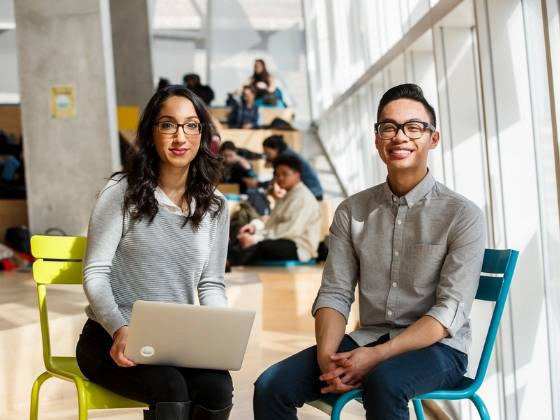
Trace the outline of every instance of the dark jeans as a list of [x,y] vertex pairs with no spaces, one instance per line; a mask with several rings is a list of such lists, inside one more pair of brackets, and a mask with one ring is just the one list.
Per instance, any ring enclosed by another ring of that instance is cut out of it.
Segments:
[[231,265],[247,265],[255,262],[259,260],[298,260],[297,248],[295,244],[292,240],[284,239],[278,239],[274,240],[264,240],[248,248],[243,250],[240,246],[237,240],[231,242],[228,251],[228,259]]
[[212,410],[217,410],[229,407],[232,403],[233,384],[229,372],[215,370],[180,368],[168,366],[138,365],[134,367],[120,367],[115,364],[109,353],[113,341],[111,337],[100,324],[89,319],[84,326],[77,345],[76,354],[78,364],[83,374],[92,381],[116,393],[132,399],[153,405],[159,402],[186,402],[190,401]]
[[[466,370],[468,356],[439,342],[429,347],[399,355],[380,364],[369,372],[363,379],[363,399],[367,420],[380,419],[386,420],[397,419],[409,419],[408,401],[416,395],[443,388],[449,389],[457,384]],[[297,419],[295,407],[300,407],[306,402],[315,400],[321,397],[320,389],[326,385],[318,379],[321,373],[317,361],[316,345],[271,366],[255,381],[255,387],[253,404],[255,420],[273,419],[278,420]],[[346,334],[341,342],[338,352],[351,351],[359,346]],[[367,345],[368,347],[377,345],[387,341],[389,336],[384,336],[377,341]]]

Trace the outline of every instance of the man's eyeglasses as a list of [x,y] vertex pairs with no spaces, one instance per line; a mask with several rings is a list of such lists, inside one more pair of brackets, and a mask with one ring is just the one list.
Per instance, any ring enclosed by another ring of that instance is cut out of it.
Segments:
[[183,124],[179,124],[169,121],[163,121],[155,124],[158,128],[159,132],[163,134],[168,134],[172,135],[177,134],[179,127],[182,127],[183,131],[186,135],[197,135],[201,133],[202,127],[201,123],[191,121]]
[[399,130],[402,130],[403,132],[409,139],[414,140],[421,138],[427,128],[428,129],[435,132],[435,127],[429,123],[417,121],[409,121],[402,124],[398,124],[391,122],[380,122],[375,124],[375,131],[383,140],[391,140],[396,136]]

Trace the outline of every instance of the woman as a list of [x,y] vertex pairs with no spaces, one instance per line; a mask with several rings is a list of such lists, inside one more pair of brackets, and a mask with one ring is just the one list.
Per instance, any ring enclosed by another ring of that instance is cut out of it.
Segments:
[[228,238],[228,216],[224,198],[214,189],[220,174],[220,161],[210,150],[213,129],[208,112],[200,99],[183,86],[170,86],[157,91],[147,105],[140,120],[135,147],[124,171],[113,176],[100,195],[90,220],[87,249],[84,265],[84,287],[89,303],[86,312],[89,318],[77,343],[76,355],[80,369],[90,380],[126,397],[149,403],[150,409],[144,412],[144,419],[170,420],[183,419],[227,419],[232,406],[232,382],[229,372],[161,366],[136,365],[124,356],[132,305],[138,299],[193,304],[197,292],[201,305],[226,306],[224,271]]
[[236,128],[251,129],[258,128],[259,112],[258,107],[255,100],[256,96],[256,90],[251,86],[244,86],[242,92],[242,97],[241,104],[233,108],[228,118],[228,126],[231,128]]
[[265,104],[270,105],[275,105],[276,100],[275,93],[276,88],[274,79],[268,72],[265,62],[261,59],[256,59],[254,65],[254,72],[247,84],[251,86],[255,89],[257,99],[262,99]]

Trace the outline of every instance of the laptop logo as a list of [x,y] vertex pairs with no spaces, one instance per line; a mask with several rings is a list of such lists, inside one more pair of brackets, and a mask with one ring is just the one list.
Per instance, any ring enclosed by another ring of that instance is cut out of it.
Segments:
[[149,346],[145,346],[140,349],[140,354],[144,357],[151,357],[155,354],[155,350],[153,347]]

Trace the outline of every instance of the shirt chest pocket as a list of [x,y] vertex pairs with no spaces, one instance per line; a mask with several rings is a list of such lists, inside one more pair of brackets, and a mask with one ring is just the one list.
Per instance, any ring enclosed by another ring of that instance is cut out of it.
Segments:
[[441,270],[447,251],[447,246],[444,244],[421,244],[412,244],[406,251],[405,257],[401,262],[401,272],[404,276],[404,283],[415,290],[428,288],[435,289],[438,283]]

